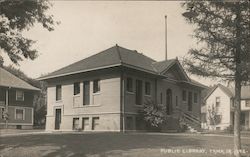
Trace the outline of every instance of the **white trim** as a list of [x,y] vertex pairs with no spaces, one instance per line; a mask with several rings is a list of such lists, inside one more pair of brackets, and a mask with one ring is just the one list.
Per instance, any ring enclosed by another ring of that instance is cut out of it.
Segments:
[[[15,107],[15,110],[14,114],[15,120],[25,120],[25,109],[21,107]],[[17,119],[17,118],[16,114],[17,110],[22,110],[23,112],[23,114],[22,119]]]
[[[16,92],[16,101],[24,101],[24,91],[20,90],[15,90]],[[22,99],[18,99],[17,93],[20,92],[22,93]]]

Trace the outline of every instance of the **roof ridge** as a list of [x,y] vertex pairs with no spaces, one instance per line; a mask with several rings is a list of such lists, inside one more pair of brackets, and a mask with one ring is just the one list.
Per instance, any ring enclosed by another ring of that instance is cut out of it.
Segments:
[[133,50],[126,48],[125,48],[121,46],[119,46],[119,47],[124,49],[130,51],[130,53],[133,53],[141,55],[144,57],[145,57],[153,61],[157,61],[152,58],[147,56],[142,53],[138,52],[137,50]]
[[169,60],[156,61],[151,64],[161,63],[167,61],[173,61],[177,59],[167,59]]

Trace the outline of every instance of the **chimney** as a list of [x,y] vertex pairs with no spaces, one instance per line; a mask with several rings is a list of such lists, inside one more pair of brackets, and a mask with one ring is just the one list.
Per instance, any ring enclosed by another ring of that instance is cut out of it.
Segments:
[[167,54],[167,15],[165,15],[165,60],[167,60],[168,59]]

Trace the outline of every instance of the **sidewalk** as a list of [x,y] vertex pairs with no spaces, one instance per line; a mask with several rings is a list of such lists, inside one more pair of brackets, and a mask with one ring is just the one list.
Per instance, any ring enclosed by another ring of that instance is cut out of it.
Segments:
[[0,129],[0,137],[9,136],[24,135],[35,134],[39,134],[50,133],[45,131],[46,130],[33,129],[29,130],[9,129]]

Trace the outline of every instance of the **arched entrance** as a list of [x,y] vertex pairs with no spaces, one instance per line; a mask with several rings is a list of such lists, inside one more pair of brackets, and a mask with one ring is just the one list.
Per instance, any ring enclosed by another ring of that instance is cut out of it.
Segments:
[[167,115],[173,114],[172,113],[172,90],[171,89],[167,89],[166,94],[166,111]]

